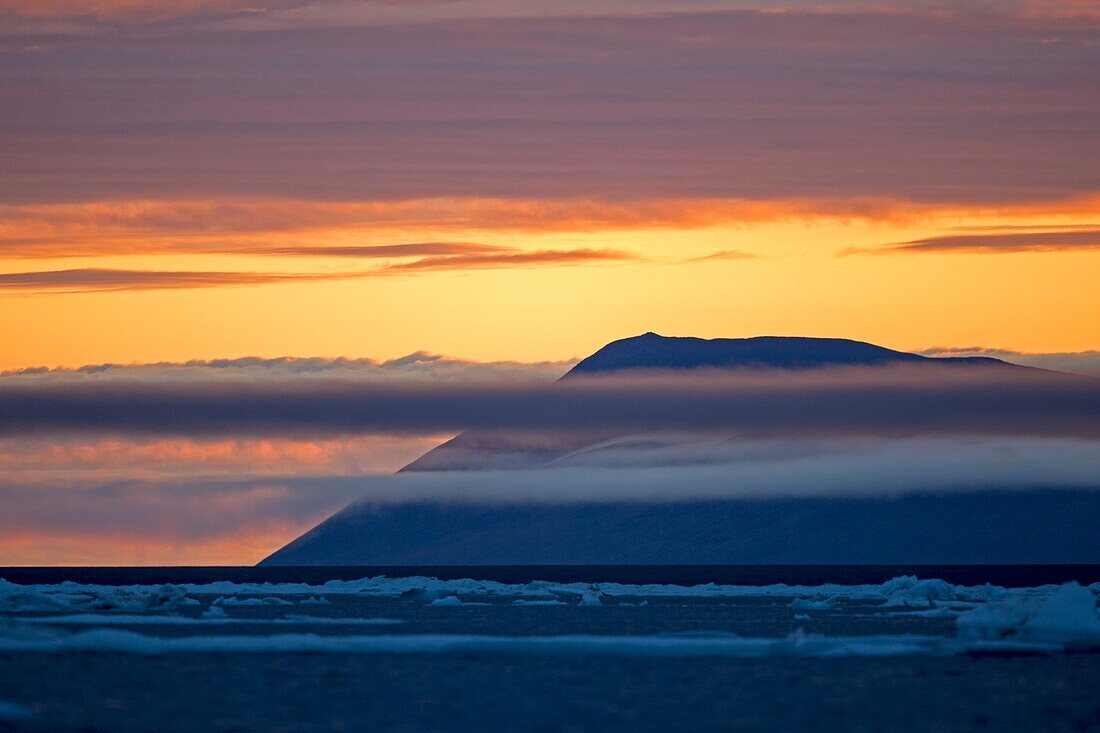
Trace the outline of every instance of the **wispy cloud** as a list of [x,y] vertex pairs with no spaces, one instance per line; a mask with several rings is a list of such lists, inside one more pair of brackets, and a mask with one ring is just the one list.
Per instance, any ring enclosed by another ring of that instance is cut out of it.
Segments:
[[62,293],[202,288],[344,279],[362,277],[363,273],[328,273],[286,274],[247,272],[220,272],[129,270],[98,268],[84,268],[63,270],[0,274],[0,290],[34,293],[58,292]]
[[398,272],[474,269],[481,269],[501,267],[521,267],[537,265],[549,266],[573,264],[587,262],[639,260],[638,256],[619,250],[572,249],[574,250],[544,250],[524,252],[480,253],[433,257],[428,257],[410,262],[394,264],[385,268],[386,271]]
[[560,266],[619,261],[638,260],[636,256],[617,250],[576,249],[572,250],[548,250],[525,252],[512,250],[474,254],[435,256],[363,271],[343,272],[282,273],[234,271],[174,271],[91,268],[12,273],[0,273],[0,290],[33,294],[130,291],[164,289],[183,289],[301,283],[356,279],[404,274],[516,267]]
[[275,358],[245,357],[240,358],[142,364],[92,364],[74,368],[33,367],[1,372],[2,385],[18,381],[49,382],[73,382],[83,380],[137,380],[165,382],[209,381],[228,378],[253,381],[324,378],[364,380],[369,379],[427,379],[447,381],[529,381],[534,380],[553,381],[564,374],[577,360],[529,362],[468,360],[422,351],[418,351],[396,358],[382,361],[368,358],[279,357]]
[[934,347],[918,352],[924,355],[935,357],[979,356],[997,358],[1011,363],[1069,373],[1100,377],[1100,351],[1031,353],[1005,349],[981,347]]
[[508,247],[467,242],[422,242],[417,243],[383,244],[357,246],[353,245],[315,245],[248,248],[243,252],[252,255],[271,255],[286,256],[362,258],[366,259],[389,258],[456,256],[487,255],[502,254],[515,251]]
[[986,253],[1066,251],[1100,249],[1100,228],[1062,227],[1051,230],[1009,231],[975,234],[953,234],[890,244],[874,249],[851,250],[851,252],[908,253],[933,252],[973,252]]
[[[648,229],[689,229],[782,222],[888,222],[904,224],[940,219],[1058,216],[1087,217],[1100,210],[1100,198],[1092,197],[1030,205],[982,206],[924,203],[885,198],[845,198],[752,200],[740,199],[658,199],[607,201],[594,198],[530,199],[469,198],[336,202],[247,198],[211,200],[172,199],[50,204],[0,204],[0,257],[36,259],[160,253],[171,254],[228,254],[295,257],[393,258],[516,251],[515,245],[453,239],[422,241],[378,240],[380,234],[403,232],[413,226],[463,236],[493,231],[521,241],[526,233],[617,231]],[[735,249],[713,252],[715,259],[740,257]],[[1069,231],[1077,227],[1049,227]]]
[[720,250],[709,254],[689,259],[684,262],[689,263],[693,263],[713,261],[738,260],[754,259],[757,255],[737,250]]

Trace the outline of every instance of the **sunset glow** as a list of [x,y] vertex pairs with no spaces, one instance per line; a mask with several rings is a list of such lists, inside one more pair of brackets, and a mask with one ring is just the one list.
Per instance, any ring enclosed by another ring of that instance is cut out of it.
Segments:
[[[1090,2],[955,3],[821,2],[557,2],[310,0],[102,0],[0,1],[0,379],[83,379],[78,367],[168,365],[248,358],[374,359],[369,368],[423,351],[419,369],[473,369],[516,370],[550,380],[609,341],[646,332],[705,337],[842,336],[905,351],[987,349],[1085,359],[1100,347],[1100,14]],[[302,496],[284,488],[285,480],[391,473],[454,433],[408,436],[0,436],[1,489],[22,502],[18,520],[0,520],[0,564],[254,562],[338,508],[354,494],[345,486]],[[114,524],[110,492],[128,497]],[[86,497],[49,500],[50,491]],[[215,366],[193,366],[205,380]],[[222,492],[219,480],[244,482]]]

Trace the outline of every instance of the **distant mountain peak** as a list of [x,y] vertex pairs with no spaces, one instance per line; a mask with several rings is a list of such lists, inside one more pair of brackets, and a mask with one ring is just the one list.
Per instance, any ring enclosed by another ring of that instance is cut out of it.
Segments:
[[910,363],[932,361],[929,357],[894,350],[850,339],[776,336],[761,336],[746,338],[709,338],[663,336],[650,331],[641,335],[613,341],[578,363],[570,373],[589,373],[633,369],[738,368],[765,368],[796,369],[848,365],[878,365],[897,362]]

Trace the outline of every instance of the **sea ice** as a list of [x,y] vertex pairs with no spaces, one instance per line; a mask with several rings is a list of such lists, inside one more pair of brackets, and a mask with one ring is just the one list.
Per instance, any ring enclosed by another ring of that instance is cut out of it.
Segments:
[[959,591],[956,586],[939,579],[920,580],[913,576],[902,576],[889,581],[880,588],[886,597],[886,606],[894,607],[921,608],[933,608],[936,601],[944,601],[956,599],[959,595]]
[[213,606],[252,606],[256,607],[269,606],[286,606],[293,605],[293,603],[277,597],[272,596],[260,598],[254,597],[241,598],[236,596],[222,596],[215,599],[212,603]]
[[960,639],[998,641],[1002,640],[1059,644],[1067,649],[1100,649],[1100,618],[1097,614],[1096,597],[1092,592],[1076,583],[1068,583],[1049,595],[1015,595],[976,608],[960,615],[956,622]]
[[814,600],[803,598],[797,598],[789,604],[789,608],[796,611],[822,611],[831,610],[837,607],[840,599],[835,596],[824,599]]

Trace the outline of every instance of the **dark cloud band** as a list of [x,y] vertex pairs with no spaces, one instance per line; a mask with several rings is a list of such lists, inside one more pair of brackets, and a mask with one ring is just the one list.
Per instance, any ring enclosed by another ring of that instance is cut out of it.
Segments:
[[884,434],[963,433],[1100,437],[1100,380],[1006,367],[952,367],[880,369],[676,377],[654,374],[597,378],[570,378],[556,384],[530,383],[322,380],[295,380],[152,383],[139,381],[11,383],[0,386],[0,435],[65,431],[134,432],[144,434],[424,434],[473,428],[546,431],[611,430],[625,433],[667,430],[769,431]]

